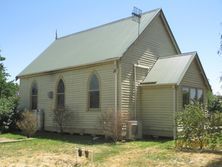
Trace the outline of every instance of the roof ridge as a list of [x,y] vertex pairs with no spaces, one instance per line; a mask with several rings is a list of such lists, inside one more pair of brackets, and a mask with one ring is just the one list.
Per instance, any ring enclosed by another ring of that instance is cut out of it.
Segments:
[[175,55],[171,55],[163,57],[159,57],[159,59],[162,59],[171,58],[184,56],[195,55],[197,54],[197,51],[193,51],[191,52],[187,52]]
[[[89,28],[85,30],[73,33],[57,38],[56,40],[58,40],[72,36],[82,33],[93,30],[99,28],[112,24],[117,23],[131,18],[134,16],[130,16],[120,19],[110,22],[97,26],[90,28]],[[163,10],[161,8],[157,8],[143,13],[141,14],[143,15],[157,11]]]

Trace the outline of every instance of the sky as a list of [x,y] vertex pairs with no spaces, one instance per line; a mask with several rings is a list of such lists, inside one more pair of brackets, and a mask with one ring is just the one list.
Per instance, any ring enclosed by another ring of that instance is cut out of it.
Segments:
[[13,0],[0,0],[0,43],[1,55],[6,57],[5,65],[11,76],[8,80],[13,80],[19,73],[39,55],[55,40],[55,31],[57,30],[59,37],[80,31],[113,21],[130,16],[132,11],[133,6],[140,8],[143,12],[158,8],[162,8],[168,22],[176,40],[182,52],[186,52],[197,51],[205,72],[215,94],[222,94],[222,88],[219,79],[222,74],[222,56],[218,56],[217,52],[220,42],[219,37],[222,32],[222,0],[180,0],[178,1],[166,0],[93,0],[21,0],[17,1]]

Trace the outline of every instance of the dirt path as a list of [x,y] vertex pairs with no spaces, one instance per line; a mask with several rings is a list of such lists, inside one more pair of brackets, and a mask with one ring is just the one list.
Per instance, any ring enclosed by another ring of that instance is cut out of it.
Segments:
[[4,143],[17,141],[19,140],[14,139],[2,138],[1,136],[0,141],[0,143]]

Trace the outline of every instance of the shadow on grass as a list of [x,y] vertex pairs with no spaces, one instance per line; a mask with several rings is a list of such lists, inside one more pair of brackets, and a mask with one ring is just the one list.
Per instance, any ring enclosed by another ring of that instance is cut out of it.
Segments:
[[106,144],[114,144],[111,141],[105,140],[103,136],[99,136],[95,139],[90,135],[85,135],[73,134],[69,134],[63,133],[63,134],[52,132],[39,132],[35,134],[34,138],[41,139],[53,140],[65,142],[76,144],[85,145],[89,145]]
[[[145,147],[155,145],[162,145],[165,147],[167,147],[166,143],[168,143],[173,140],[172,139],[166,138],[155,138],[151,137],[133,141],[131,140],[126,140],[119,142],[115,143],[111,140],[107,140],[104,136],[97,136],[95,140],[91,135],[67,134],[65,133],[62,134],[53,132],[39,132],[33,137],[40,139],[46,139],[59,141],[73,143],[73,144],[90,145],[96,145],[105,144],[114,146],[116,145],[133,142],[137,142],[137,144],[143,146],[141,147]],[[171,144],[168,145],[172,146]],[[139,143],[141,144],[138,144]]]
[[187,149],[183,148],[185,149],[178,149],[176,150],[180,152],[195,153],[206,153],[213,154],[222,155],[222,150],[211,150],[205,149],[201,150],[197,149]]
[[221,167],[222,165],[222,158],[218,158],[210,162],[205,166],[207,167]]
[[[64,142],[82,145],[97,145],[104,144],[111,145],[113,146],[117,144],[112,141],[113,140],[108,140],[103,137],[105,136],[97,136],[96,139],[94,138],[90,135],[69,134],[66,133],[60,134],[61,133],[43,131],[41,132],[37,132],[33,137],[37,139],[53,140],[56,141]],[[134,140],[128,140],[120,142],[116,142],[119,143],[116,145],[127,143],[135,142],[142,147],[147,147],[156,145],[160,145],[166,146],[165,144],[168,142],[172,141],[172,139],[166,138],[161,138],[145,137],[144,139],[138,140],[132,141]],[[21,135],[21,133],[19,132],[15,132],[12,134],[17,134]]]
[[145,136],[143,139],[139,140],[136,141],[143,143],[144,143],[144,146],[148,145],[147,146],[157,145],[162,148],[168,148],[166,149],[171,148],[173,147],[173,144],[174,142],[172,138],[162,137],[154,137],[150,136],[150,137]]
[[148,136],[147,135],[142,137],[144,138],[138,141],[148,141],[159,142],[163,143],[168,142],[174,140],[172,138],[168,137],[162,137]]

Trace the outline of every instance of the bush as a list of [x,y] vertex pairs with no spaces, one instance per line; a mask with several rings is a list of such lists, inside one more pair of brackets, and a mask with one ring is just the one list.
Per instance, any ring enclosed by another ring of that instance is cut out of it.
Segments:
[[60,133],[63,133],[63,130],[64,122],[67,121],[68,117],[69,119],[70,114],[67,107],[63,107],[61,108],[57,108],[53,110],[54,116],[54,120],[59,127]]
[[205,111],[201,104],[195,103],[196,104],[191,104],[186,106],[184,111],[177,114],[177,132],[176,147],[179,148],[191,148],[189,149],[197,148],[201,149],[206,148],[214,149],[218,146],[220,145],[220,141],[222,136],[221,134],[222,130],[221,131],[222,121],[222,113],[218,112],[211,112]]
[[121,113],[119,112],[115,113],[113,110],[109,110],[107,111],[102,113],[100,117],[99,118],[100,122],[104,132],[105,137],[108,138],[112,139],[115,143],[116,142],[123,139],[124,136],[122,134],[122,124]]
[[11,96],[13,97],[4,98],[0,98],[0,132],[3,132],[12,131],[16,129],[16,123],[20,118],[20,114],[19,110],[17,110],[18,99],[19,98]]
[[24,135],[26,135],[28,138],[32,136],[36,133],[37,129],[37,119],[36,115],[32,112],[28,111],[24,111],[23,113],[22,111],[21,118],[22,119],[17,122],[17,125]]
[[209,124],[207,130],[208,135],[207,136],[209,146],[211,149],[215,149],[218,145],[218,148],[221,143],[220,139],[222,138],[222,133],[221,135],[222,129],[222,113],[217,111],[215,112],[209,112],[208,117],[209,121],[208,119]]
[[184,111],[177,114],[177,125],[178,129],[177,136],[177,140],[179,144],[178,146],[180,147],[184,147],[189,148],[198,147],[201,149],[202,149],[205,143],[206,129],[205,129],[207,121],[206,113],[201,105],[197,103],[193,104],[191,104],[186,106]]

